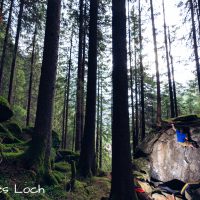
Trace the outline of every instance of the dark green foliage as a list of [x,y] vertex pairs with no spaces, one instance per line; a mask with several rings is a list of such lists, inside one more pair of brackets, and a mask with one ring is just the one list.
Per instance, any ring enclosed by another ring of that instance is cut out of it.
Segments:
[[0,138],[2,141],[0,142],[4,143],[9,144],[20,142],[21,142],[12,132],[7,129],[7,127],[2,124],[0,124]]
[[15,122],[12,122],[8,123],[4,123],[4,125],[15,137],[19,139],[23,139],[22,130],[20,126],[16,123]]
[[3,122],[9,120],[13,115],[13,113],[11,109],[10,108],[9,104],[6,99],[0,96],[0,122]]
[[59,135],[56,131],[53,130],[52,133],[52,147],[56,149],[57,150],[60,146],[61,141]]
[[56,179],[58,183],[63,183],[64,182],[66,178],[65,179],[65,174],[59,171],[55,171],[57,170],[53,171],[53,174]]

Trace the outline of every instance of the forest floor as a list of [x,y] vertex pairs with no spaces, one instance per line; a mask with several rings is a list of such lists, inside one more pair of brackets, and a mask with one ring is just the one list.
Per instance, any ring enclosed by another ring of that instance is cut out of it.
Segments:
[[[37,186],[35,179],[36,175],[35,172],[21,168],[19,168],[14,165],[0,165],[0,199],[3,200],[62,200],[99,200],[103,197],[108,197],[110,190],[110,179],[107,177],[94,177],[91,179],[85,180],[79,181],[81,180],[76,180],[75,187],[74,191],[67,191],[66,186],[70,179],[70,165],[61,161],[60,163],[56,163],[55,168],[57,168],[53,170],[53,174],[59,179],[59,184],[54,186],[40,186],[45,189],[45,194],[42,193],[38,194],[20,194],[15,192],[19,192],[23,191],[23,188],[28,187],[32,187]],[[2,191],[2,187],[8,187],[8,193],[4,194]],[[15,191],[15,184],[17,189]]]

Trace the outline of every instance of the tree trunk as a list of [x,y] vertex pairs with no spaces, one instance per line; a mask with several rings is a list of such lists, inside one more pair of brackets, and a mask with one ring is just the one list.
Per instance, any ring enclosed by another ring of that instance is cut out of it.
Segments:
[[14,49],[12,62],[11,66],[11,70],[9,86],[8,99],[8,101],[11,105],[12,103],[13,89],[14,79],[16,67],[16,61],[18,46],[19,38],[21,30],[22,17],[24,5],[24,0],[21,0],[20,3],[20,8],[18,17],[17,30],[15,40],[15,44]]
[[166,24],[165,15],[165,11],[164,0],[162,2],[163,10],[163,14],[164,30],[164,38],[166,53],[167,66],[168,74],[168,84],[169,88],[170,104],[171,116],[172,118],[175,117],[174,106],[173,93],[172,86],[171,77],[171,73],[169,61],[168,50],[167,35]]
[[82,82],[83,72],[82,68],[83,62],[83,25],[83,0],[80,0],[79,3],[79,41],[78,60],[78,69],[77,82],[77,86],[76,109],[76,134],[75,147],[75,151],[80,151],[81,146],[82,130],[82,111],[83,113],[82,106],[82,97],[83,91],[82,91],[84,87],[83,88]]
[[96,130],[96,154],[97,170],[98,168],[100,154],[99,153],[100,147],[99,149],[100,135],[100,127],[99,129],[100,125],[100,70],[98,67],[98,73],[97,80],[98,78],[97,83],[98,81],[97,86],[97,115],[96,119],[97,117]]
[[27,159],[29,159],[27,163],[30,167],[34,169],[43,175],[49,175],[51,167],[50,165],[51,143],[52,127],[53,111],[53,107],[55,87],[56,76],[58,53],[59,38],[60,28],[60,16],[61,0],[48,0],[47,8],[45,36],[44,43],[44,48],[42,65],[39,90],[37,108],[35,124],[35,128],[34,129],[35,133],[33,137],[31,145],[27,153],[28,153]]
[[75,136],[76,126],[75,128],[76,124],[76,116],[74,113],[73,127],[73,132],[72,145],[72,151],[76,150],[75,149]]
[[103,136],[102,138],[103,134],[103,90],[102,77],[101,79],[101,90],[100,99],[101,97],[100,104],[100,122],[99,137],[99,168],[102,169],[102,164],[103,150],[102,152],[103,148]]
[[159,128],[161,125],[161,100],[160,83],[160,76],[159,72],[158,57],[157,46],[156,33],[154,17],[153,7],[153,3],[152,0],[150,0],[151,15],[152,25],[152,30],[154,45],[155,60],[156,72],[156,76],[157,92],[157,110],[156,123]]
[[2,84],[3,72],[4,64],[6,56],[6,52],[8,40],[9,31],[11,24],[12,13],[14,0],[11,0],[11,2],[9,10],[9,14],[7,23],[5,36],[4,40],[2,53],[0,65],[0,93],[2,93]]
[[[131,107],[132,115],[131,120],[132,128],[131,126],[132,130],[131,128],[132,136],[132,145],[133,143],[132,148],[133,155],[134,157],[135,147],[135,131],[134,114],[134,104],[133,87],[133,75],[132,58],[131,41],[131,33],[130,22],[131,24],[130,19],[130,5],[129,0],[128,1],[128,32],[129,42],[128,40],[129,46],[129,60],[130,76],[130,83],[131,99]],[[134,17],[134,12],[133,15]]]
[[89,43],[88,64],[88,75],[87,88],[86,109],[85,122],[84,133],[82,141],[81,151],[79,164],[80,166],[80,172],[81,176],[86,177],[90,177],[91,175],[96,173],[93,168],[93,164],[95,163],[94,158],[95,160],[95,126],[96,104],[96,86],[97,64],[97,19],[98,5],[96,0],[91,0],[90,3],[90,12],[89,33]]
[[173,91],[174,101],[174,105],[175,117],[179,116],[178,115],[177,99],[176,94],[176,86],[174,74],[174,71],[173,58],[171,51],[171,41],[169,28],[168,26],[168,31],[169,47],[169,55],[171,63],[172,75],[172,79]]
[[84,127],[84,123],[85,107],[85,102],[84,85],[85,69],[85,62],[86,46],[86,39],[87,29],[87,25],[86,20],[87,22],[86,11],[86,3],[85,1],[84,14],[84,22],[83,27],[84,25],[83,34],[83,56],[82,61],[83,59],[82,64],[82,80],[81,78],[82,82],[81,99],[81,112],[82,110],[81,115],[81,138],[83,137]]
[[63,148],[66,149],[67,147],[67,142],[68,126],[68,122],[69,110],[68,112],[69,108],[69,101],[70,87],[71,73],[71,69],[72,61],[71,63],[72,58],[72,54],[73,40],[73,29],[72,32],[70,46],[70,52],[69,61],[68,70],[67,77],[66,92],[66,110],[65,114],[66,114],[65,118],[65,122],[64,137],[64,143]]
[[34,32],[32,46],[33,44],[32,51],[31,59],[30,74],[29,83],[28,98],[27,113],[26,122],[26,126],[29,126],[30,122],[30,115],[31,105],[32,91],[32,87],[33,71],[34,64],[35,54],[35,47],[36,41],[37,29],[37,25],[35,25],[35,30]]
[[191,15],[192,25],[193,41],[194,42],[193,45],[195,57],[196,67],[197,71],[198,87],[200,93],[200,73],[199,62],[198,49],[197,42],[196,31],[194,17],[194,11],[193,4],[192,0],[188,1],[190,2],[190,7]]
[[111,187],[110,200],[130,200],[137,199],[133,189],[133,182],[131,160],[130,136],[129,125],[128,100],[128,88],[127,65],[127,60],[126,37],[126,17],[125,0],[120,1],[112,0],[112,32],[113,66],[112,77],[113,89],[113,93],[112,100],[113,98],[112,111],[112,180]]
[[[139,138],[139,128],[138,126],[139,122],[138,118],[139,120],[138,109],[138,84],[137,69],[137,54],[136,39],[136,34],[134,39],[135,40],[134,44],[135,42],[134,47],[135,51],[134,52],[134,58],[135,64],[134,62],[135,69],[134,67],[135,71],[134,75],[135,81],[135,148],[137,147]],[[134,20],[134,32],[136,33],[136,23]]]
[[141,4],[140,0],[139,1],[139,36],[140,48],[140,52],[139,56],[140,60],[140,75],[141,81],[140,79],[141,95],[140,103],[141,105],[141,139],[144,140],[145,136],[145,120],[144,103],[144,74],[143,67],[142,50],[142,33],[141,28],[142,30],[141,23],[141,7],[140,3]]

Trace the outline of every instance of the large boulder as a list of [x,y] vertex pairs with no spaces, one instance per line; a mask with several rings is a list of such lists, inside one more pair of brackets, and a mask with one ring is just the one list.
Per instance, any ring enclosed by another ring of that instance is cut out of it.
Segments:
[[3,122],[9,120],[13,115],[12,109],[11,111],[8,101],[7,103],[7,100],[0,96],[0,122]]
[[[141,145],[141,150],[146,154],[149,161],[150,161],[151,171],[151,177],[164,182],[176,179],[180,180],[184,182],[193,182],[200,181],[200,148],[185,147],[176,142],[176,135],[174,131],[170,128],[163,130],[158,133],[153,135],[145,140]],[[191,136],[193,140],[197,142],[200,147],[200,134],[197,128],[196,129],[197,131]]]

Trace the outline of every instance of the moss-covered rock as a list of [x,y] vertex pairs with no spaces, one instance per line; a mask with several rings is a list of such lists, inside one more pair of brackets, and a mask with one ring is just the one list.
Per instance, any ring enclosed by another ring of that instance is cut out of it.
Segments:
[[137,158],[139,159],[134,159],[133,162],[133,167],[134,173],[133,171],[134,176],[140,179],[146,180],[150,180],[150,163],[147,159],[143,158]]
[[11,109],[9,104],[7,100],[1,96],[0,97],[0,122],[3,122],[9,120],[13,115],[13,111]]
[[173,119],[172,121],[176,122],[177,121],[187,122],[190,121],[198,120],[198,116],[196,115],[182,115],[184,116],[180,116]]
[[54,169],[58,171],[68,173],[66,172],[71,172],[71,165],[69,163],[65,162],[59,162],[54,164]]
[[60,150],[59,152],[58,150],[56,161],[65,161],[71,163],[73,161],[78,161],[80,156],[80,154],[72,151],[66,150]]

